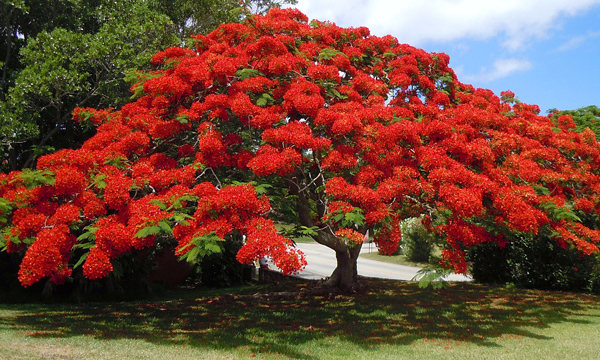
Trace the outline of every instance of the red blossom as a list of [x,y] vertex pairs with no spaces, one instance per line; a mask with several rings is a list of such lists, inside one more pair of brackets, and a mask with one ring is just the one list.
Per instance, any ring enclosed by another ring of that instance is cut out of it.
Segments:
[[390,256],[394,254],[398,251],[400,245],[401,239],[401,232],[399,226],[399,221],[394,221],[391,226],[386,226],[379,230],[374,237],[374,241],[378,249],[380,254]]
[[350,244],[350,246],[357,244],[362,244],[365,240],[365,236],[362,234],[353,229],[345,228],[340,228],[342,229],[338,229],[335,233],[339,238],[344,239]]
[[90,251],[83,265],[83,274],[89,279],[93,280],[102,278],[107,276],[113,269],[113,267],[108,256],[98,247],[93,247]]

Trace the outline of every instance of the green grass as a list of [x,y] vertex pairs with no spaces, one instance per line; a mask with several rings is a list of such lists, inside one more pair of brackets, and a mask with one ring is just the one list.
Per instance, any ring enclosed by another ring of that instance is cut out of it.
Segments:
[[[367,259],[385,262],[395,264],[416,267],[424,267],[430,264],[423,262],[414,262],[410,260],[404,255],[397,254],[390,256],[383,255],[379,254],[376,247],[373,252],[368,253],[362,252],[360,256]],[[369,245],[363,245],[364,247]]]
[[[308,236],[298,236],[296,237],[292,237],[290,238],[296,242],[305,243],[316,243],[314,239]],[[295,226],[290,224],[286,224],[279,223],[275,224],[275,226],[278,231],[280,231],[289,232],[293,230]]]
[[342,359],[596,359],[600,348],[600,297],[565,293],[530,291],[462,283],[438,290],[421,290],[413,283],[366,279],[367,290],[357,295],[332,297],[308,296],[285,300],[252,297],[252,293],[298,289],[307,285],[301,282],[281,285],[277,287],[246,287],[221,291],[176,293],[171,298],[153,302],[136,302],[46,305],[42,304],[14,305],[0,305],[0,356],[4,359],[243,359],[249,358]]

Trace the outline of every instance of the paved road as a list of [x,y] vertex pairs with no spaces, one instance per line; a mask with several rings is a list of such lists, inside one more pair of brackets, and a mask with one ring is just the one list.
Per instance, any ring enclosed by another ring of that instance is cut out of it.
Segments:
[[[297,275],[302,278],[313,279],[321,279],[330,276],[336,265],[335,255],[334,251],[324,246],[317,244],[297,243],[297,247],[304,252],[308,264],[303,272]],[[358,272],[360,276],[400,280],[411,280],[421,268],[392,264],[358,257]],[[471,278],[460,275],[452,274],[446,280],[453,281],[470,281]],[[373,244],[364,244],[361,253],[378,251]]]

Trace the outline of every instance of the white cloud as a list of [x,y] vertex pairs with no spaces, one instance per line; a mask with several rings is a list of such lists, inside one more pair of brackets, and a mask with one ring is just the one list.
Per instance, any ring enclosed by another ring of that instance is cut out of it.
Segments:
[[573,16],[599,4],[600,0],[470,0],[373,0],[369,1],[351,0],[299,0],[297,7],[311,18],[336,22],[339,26],[368,26],[374,34],[381,35],[392,34],[401,41],[416,46],[429,42],[446,42],[464,38],[475,39],[487,39],[500,34],[504,36],[504,46],[511,50],[520,49],[530,38],[543,38],[550,29],[559,25],[560,19],[566,16]]
[[589,40],[592,40],[600,36],[600,30],[595,32],[589,32],[585,35],[581,35],[573,37],[566,41],[556,48],[556,51],[560,52],[569,51],[576,49],[580,47]]
[[475,75],[463,75],[463,81],[474,83],[488,83],[511,75],[518,72],[523,72],[532,68],[531,62],[527,60],[511,58],[509,59],[498,59],[493,64],[493,68],[489,70],[485,68],[482,68],[480,73]]
[[581,46],[586,40],[586,36],[577,36],[572,38],[565,42],[556,49],[557,51],[562,52],[572,50],[577,48]]

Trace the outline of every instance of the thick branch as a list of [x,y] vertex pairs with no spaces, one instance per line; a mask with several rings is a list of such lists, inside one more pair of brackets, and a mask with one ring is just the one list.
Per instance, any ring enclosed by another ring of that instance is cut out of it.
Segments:
[[[296,208],[301,225],[308,227],[312,227],[316,225],[311,213],[311,209],[308,197],[307,196],[307,191],[301,191],[300,184],[298,184],[298,178],[295,174],[291,179],[285,179],[288,184],[290,194],[297,197]],[[317,234],[312,236],[315,241],[336,251],[337,252],[345,252],[348,250],[348,246],[337,237],[329,227],[327,227],[317,230]]]

